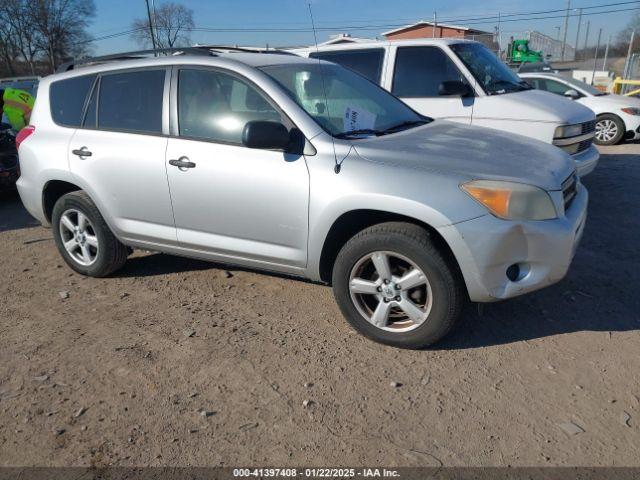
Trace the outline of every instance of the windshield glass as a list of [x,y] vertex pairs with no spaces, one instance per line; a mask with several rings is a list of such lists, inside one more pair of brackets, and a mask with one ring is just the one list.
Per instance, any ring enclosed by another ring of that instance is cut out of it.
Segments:
[[483,45],[478,43],[459,43],[450,45],[451,48],[466,66],[488,95],[509,93],[518,91],[527,90],[531,88],[522,80],[505,64],[492,52]]
[[601,91],[594,87],[586,83],[576,79],[572,78],[563,78],[564,81],[570,85],[579,89],[585,92],[590,95],[597,96],[601,96],[606,94],[606,92]]
[[419,115],[389,93],[363,77],[340,66],[327,63],[317,64],[305,63],[268,66],[260,68],[279,83],[296,102],[327,132],[338,137],[361,135],[382,135],[425,123],[429,120]]

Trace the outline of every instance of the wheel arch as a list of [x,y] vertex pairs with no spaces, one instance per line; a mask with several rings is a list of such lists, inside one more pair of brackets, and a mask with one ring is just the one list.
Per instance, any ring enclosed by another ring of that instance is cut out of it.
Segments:
[[64,195],[71,192],[83,190],[82,188],[75,184],[67,181],[59,180],[51,180],[46,182],[43,188],[42,195],[42,203],[43,209],[47,222],[51,223],[53,210],[56,202]]
[[372,209],[354,209],[344,213],[335,220],[329,229],[324,239],[319,259],[318,271],[320,280],[330,285],[335,260],[342,246],[357,233],[374,225],[387,222],[403,222],[416,225],[427,231],[436,246],[454,267],[462,279],[462,276],[458,261],[447,242],[434,227],[423,221],[413,217],[397,213]]

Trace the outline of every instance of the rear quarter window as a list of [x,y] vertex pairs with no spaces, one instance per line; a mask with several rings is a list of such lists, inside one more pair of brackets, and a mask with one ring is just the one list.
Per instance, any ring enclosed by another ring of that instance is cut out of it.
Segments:
[[79,127],[81,123],[83,110],[87,96],[97,75],[86,75],[53,82],[50,86],[50,105],[52,118],[56,124],[69,127]]

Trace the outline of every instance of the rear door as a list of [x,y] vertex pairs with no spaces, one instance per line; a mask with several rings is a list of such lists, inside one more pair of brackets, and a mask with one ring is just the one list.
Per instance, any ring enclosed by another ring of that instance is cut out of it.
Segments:
[[[244,148],[241,139],[247,121],[256,120],[281,122],[291,129],[293,125],[258,87],[246,79],[226,70],[187,67],[175,70],[172,86],[172,137],[169,141],[166,156],[168,175],[179,243],[182,247],[206,253],[215,258],[265,266],[274,265],[298,268],[306,266],[309,189],[309,176],[304,156],[285,153],[281,151]],[[180,167],[176,160],[190,162],[188,168]]]
[[169,69],[163,68],[146,69],[122,70],[99,75],[85,110],[85,116],[82,127],[76,130],[69,147],[70,170],[97,204],[111,225],[122,238],[149,243],[176,244],[176,234],[164,162],[167,145],[168,121],[168,106],[164,102],[165,84],[168,91]]
[[391,48],[389,61],[393,68],[390,85],[384,86],[418,112],[429,117],[442,118],[468,124],[471,123],[474,98],[470,97],[463,98],[457,97],[439,96],[439,85],[445,81],[461,81],[468,84],[467,80],[453,61],[444,50],[436,46],[408,46]]

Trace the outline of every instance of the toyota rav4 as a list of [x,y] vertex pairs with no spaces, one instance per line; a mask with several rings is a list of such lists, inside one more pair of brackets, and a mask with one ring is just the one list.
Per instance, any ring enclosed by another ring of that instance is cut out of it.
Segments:
[[451,330],[466,301],[490,302],[530,292],[558,281],[566,274],[584,228],[588,197],[569,154],[543,142],[488,129],[424,117],[372,82],[336,64],[284,54],[247,52],[207,47],[154,58],[132,55],[91,60],[41,80],[30,126],[21,131],[17,140],[22,174],[17,184],[25,208],[45,225],[51,225],[58,250],[68,265],[80,274],[104,278],[122,267],[133,247],[283,273],[331,284],[339,307],[352,326],[371,339],[400,347],[419,348],[435,343]]

